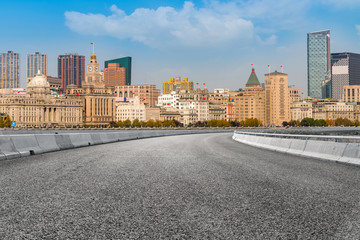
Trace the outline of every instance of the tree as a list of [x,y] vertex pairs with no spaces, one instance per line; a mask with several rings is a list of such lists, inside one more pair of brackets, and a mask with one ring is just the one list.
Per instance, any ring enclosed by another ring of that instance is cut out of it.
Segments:
[[5,127],[4,120],[1,116],[0,118],[0,128],[4,128]]
[[182,127],[185,125],[180,122],[176,120],[173,120],[175,124],[176,127]]
[[142,127],[146,127],[146,122],[144,121],[140,121],[140,126]]
[[134,119],[132,123],[132,127],[136,128],[141,127],[141,125],[139,119]]
[[5,127],[9,127],[7,128],[11,127],[11,120],[9,115],[7,115],[7,116],[4,123]]
[[261,121],[260,121],[256,118],[251,118],[244,120],[240,122],[240,125],[243,127],[258,127],[262,125]]
[[162,126],[162,122],[160,120],[156,120],[154,123],[154,127],[158,128]]
[[116,122],[112,121],[109,123],[110,127],[116,127]]
[[119,127],[123,128],[124,126],[124,125],[123,121],[119,120],[120,121],[116,122],[116,126]]
[[352,126],[355,124],[352,121],[347,118],[337,118],[335,121],[335,126]]
[[128,119],[123,122],[125,128],[130,128],[131,126],[131,121]]
[[148,127],[153,128],[154,126],[154,120],[151,119],[147,121],[145,126]]
[[328,127],[329,126],[334,126],[334,124],[335,124],[333,120],[329,119],[326,119],[325,121]]
[[316,121],[312,118],[304,118],[303,120],[302,118],[301,125],[301,126],[305,126],[309,127],[310,126],[314,126],[316,125]]
[[316,126],[327,126],[327,124],[325,120],[323,119],[317,119],[316,122]]
[[217,127],[218,125],[218,124],[217,120],[213,119],[209,121],[208,122],[208,126],[211,127]]

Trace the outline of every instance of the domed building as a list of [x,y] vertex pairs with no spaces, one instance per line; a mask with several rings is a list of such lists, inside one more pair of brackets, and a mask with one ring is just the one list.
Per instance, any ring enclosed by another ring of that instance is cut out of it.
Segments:
[[31,96],[41,96],[48,95],[51,93],[50,90],[50,85],[47,80],[40,72],[40,70],[39,70],[36,76],[28,83],[27,90],[27,94],[29,94]]
[[21,127],[26,127],[31,126],[35,127],[56,126],[69,126],[82,125],[83,119],[83,114],[82,110],[84,104],[82,99],[76,96],[70,97],[72,96],[51,95],[50,85],[45,76],[39,73],[28,83],[28,87],[25,94],[21,92],[9,92],[0,94],[0,114],[5,114],[10,116],[11,121],[16,122],[16,126]]

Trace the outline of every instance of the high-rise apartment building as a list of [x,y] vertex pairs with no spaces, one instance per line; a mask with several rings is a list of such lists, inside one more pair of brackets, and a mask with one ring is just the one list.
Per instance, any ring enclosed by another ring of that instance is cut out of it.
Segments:
[[58,58],[58,77],[62,79],[62,88],[65,90],[68,85],[75,85],[79,87],[80,87],[85,80],[85,56],[83,56],[76,54],[66,54],[64,55],[59,55]]
[[14,53],[13,51],[9,51],[6,53],[1,53],[0,56],[0,70],[1,88],[19,88],[20,86],[20,54],[18,53]]
[[46,54],[41,54],[40,52],[36,52],[33,54],[28,54],[27,57],[27,70],[26,68],[27,74],[27,85],[31,79],[35,76],[37,75],[39,69],[41,71],[39,72],[45,76],[47,76],[48,72],[48,58]]
[[126,68],[122,67],[121,68],[119,63],[108,63],[108,67],[106,68],[104,68],[104,73],[103,71],[104,77],[104,81],[106,86],[121,86],[126,85]]
[[132,58],[130,57],[122,57],[124,58],[119,58],[111,60],[109,60],[105,61],[105,68],[108,68],[108,64],[111,63],[118,63],[120,68],[121,67],[122,67],[126,69],[126,75],[125,73],[126,82],[125,80],[126,84],[124,85],[131,85],[131,72]]
[[308,86],[308,95],[314,98],[322,99],[322,83],[326,78],[327,75],[330,70],[330,30],[314,32],[307,34],[307,64]]
[[331,68],[332,94],[332,98],[337,100],[342,99],[343,90],[344,86],[353,85],[360,85],[360,54],[345,52],[343,53],[335,53],[331,54]]
[[290,111],[290,92],[288,88],[288,74],[282,73],[276,71],[269,74],[265,74],[265,122],[267,126],[282,126],[282,124],[285,120],[287,122],[291,120]]
[[189,91],[193,90],[194,89],[194,85],[193,81],[189,81],[188,78],[183,78],[182,82],[181,80],[181,77],[176,77],[175,79],[171,77],[169,82],[163,82],[163,94],[168,94],[174,91],[178,92],[182,90]]

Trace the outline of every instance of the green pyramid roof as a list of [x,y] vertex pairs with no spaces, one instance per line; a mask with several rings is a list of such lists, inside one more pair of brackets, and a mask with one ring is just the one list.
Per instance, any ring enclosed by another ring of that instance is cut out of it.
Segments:
[[252,71],[246,84],[246,87],[251,87],[260,86],[260,83],[255,72],[254,68],[252,68]]

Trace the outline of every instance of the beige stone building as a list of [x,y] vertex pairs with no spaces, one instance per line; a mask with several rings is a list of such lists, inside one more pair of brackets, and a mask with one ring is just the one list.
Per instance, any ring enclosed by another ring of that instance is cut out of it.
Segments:
[[160,112],[160,121],[169,120],[175,120],[181,122],[181,116],[178,110],[176,109],[161,109]]
[[220,106],[222,105],[209,105],[208,121],[209,120],[224,120],[225,118],[225,109]]
[[360,85],[348,85],[343,87],[343,101],[346,102],[360,102]]
[[48,126],[74,126],[81,125],[83,121],[83,117],[82,112],[84,103],[82,99],[74,97],[55,96],[51,96],[50,85],[42,74],[38,73],[28,84],[26,94],[22,94],[19,90],[17,93],[11,92],[0,94],[0,113],[9,115],[12,121],[16,122],[16,126],[20,127],[31,126],[41,127]]
[[343,102],[327,101],[318,101],[320,102],[315,102],[313,106],[313,118],[316,119],[322,119],[327,120],[325,119],[335,120],[338,118],[347,118],[352,121],[356,120],[355,119],[355,115],[356,106],[351,104],[347,104]]
[[303,101],[302,100],[299,94],[299,89],[297,88],[292,87],[291,89],[289,86],[290,102],[290,103],[299,102]]
[[240,121],[252,118],[257,118],[263,125],[265,122],[265,91],[261,86],[254,69],[253,68],[245,87],[245,91],[239,92],[237,96],[233,96],[233,100],[235,101],[235,108],[236,120]]
[[141,103],[139,97],[135,97],[134,99],[128,102],[116,102],[116,121],[124,121],[128,119],[131,121],[137,119],[140,121],[146,121],[146,108],[144,103]]
[[304,102],[293,102],[290,104],[291,120],[295,120],[295,121],[299,120],[300,121],[305,118],[313,118],[313,112],[312,103],[303,101]]
[[116,112],[115,107],[115,101],[116,97],[115,92],[115,88],[112,86],[106,86],[102,78],[102,75],[99,70],[99,65],[95,54],[92,54],[89,62],[87,66],[87,72],[85,81],[80,88],[75,85],[68,85],[65,93],[69,96],[74,96],[84,100],[83,117],[83,123],[87,125],[106,125],[111,122],[115,121]]
[[288,74],[282,73],[276,71],[269,74],[265,74],[265,126],[282,126],[282,124],[285,120],[287,122],[291,120],[290,111],[290,95],[288,87]]
[[136,96],[138,96],[141,102],[142,102],[149,106],[156,106],[158,102],[158,98],[160,95],[160,90],[155,87],[157,86],[154,85],[147,84],[143,85],[132,85],[116,86],[116,90],[115,92],[118,98],[124,98],[128,99],[133,98]]

